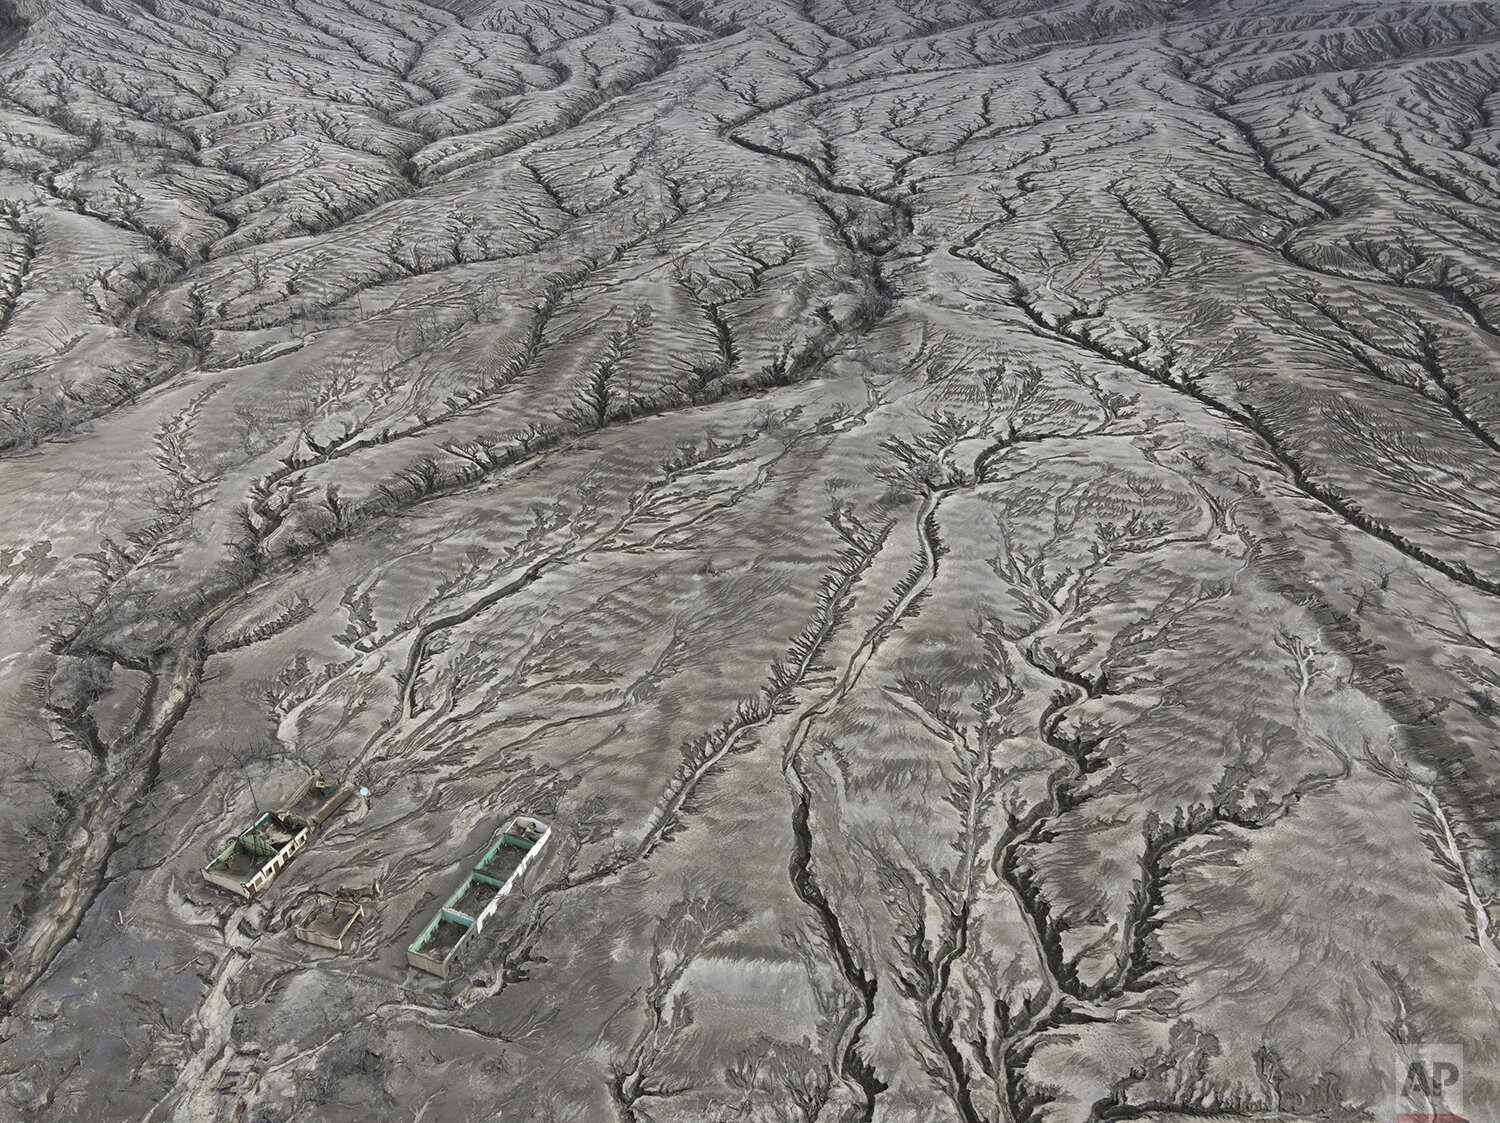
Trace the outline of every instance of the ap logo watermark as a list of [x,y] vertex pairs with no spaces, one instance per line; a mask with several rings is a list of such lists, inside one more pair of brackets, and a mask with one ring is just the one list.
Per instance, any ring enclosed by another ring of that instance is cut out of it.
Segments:
[[1400,1085],[1394,1123],[1467,1123],[1463,1112],[1463,1051],[1460,1045],[1405,1045],[1400,1047]]

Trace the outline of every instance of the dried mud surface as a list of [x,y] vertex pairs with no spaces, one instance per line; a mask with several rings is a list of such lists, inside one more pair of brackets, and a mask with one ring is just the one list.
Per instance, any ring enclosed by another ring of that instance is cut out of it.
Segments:
[[[1386,1120],[1407,1043],[1461,1044],[1470,1119],[1500,1118],[1500,379],[1500,4],[1324,0],[447,0],[16,0],[0,5],[0,836],[0,1120],[995,1121]],[[408,970],[403,951],[513,813],[545,817],[556,836],[447,981]],[[317,768],[367,786],[252,905],[207,889],[203,863]],[[367,908],[342,956],[293,939],[314,893],[344,887]]]

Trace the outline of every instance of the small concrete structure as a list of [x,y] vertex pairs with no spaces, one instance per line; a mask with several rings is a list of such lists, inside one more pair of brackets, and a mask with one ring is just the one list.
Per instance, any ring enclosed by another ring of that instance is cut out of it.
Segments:
[[347,950],[346,939],[354,925],[365,916],[362,904],[321,893],[318,899],[304,915],[294,928],[294,934],[302,940],[341,952]]
[[313,834],[353,794],[354,788],[351,783],[324,779],[320,773],[307,780],[284,808],[264,813],[244,832],[236,838],[204,868],[205,881],[251,901],[269,885],[295,854],[305,847]]
[[534,861],[551,834],[550,826],[535,818],[516,816],[502,828],[499,839],[487,850],[478,864],[463,880],[406,952],[411,966],[446,979],[462,949],[482,931],[484,924]]

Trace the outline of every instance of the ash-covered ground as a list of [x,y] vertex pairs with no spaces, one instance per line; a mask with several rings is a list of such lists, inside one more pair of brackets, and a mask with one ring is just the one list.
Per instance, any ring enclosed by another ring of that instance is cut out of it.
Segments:
[[[1468,1120],[1500,1115],[1500,3],[1268,0],[10,0],[0,23],[0,1119],[34,1121],[929,1121],[1035,1123],[1390,1120],[1412,1047],[1461,1048]],[[553,824],[545,857],[445,981],[408,969],[404,949],[514,813]],[[318,768],[368,786],[251,905],[204,885],[204,862]],[[367,910],[343,955],[292,938],[316,891],[346,888]]]

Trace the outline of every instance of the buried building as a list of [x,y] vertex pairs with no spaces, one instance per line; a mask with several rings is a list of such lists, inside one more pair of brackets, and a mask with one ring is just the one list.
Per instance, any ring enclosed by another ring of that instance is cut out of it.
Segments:
[[294,927],[294,934],[301,940],[342,952],[354,945],[351,930],[364,917],[364,906],[349,898],[341,895],[319,894],[315,902],[303,915]]
[[534,861],[551,834],[551,828],[536,818],[516,816],[503,827],[497,841],[493,843],[407,950],[408,964],[445,979],[463,947],[480,933],[485,923]]
[[346,781],[328,780],[319,774],[309,778],[284,808],[261,814],[251,827],[239,835],[204,868],[205,881],[251,901],[269,885],[295,854],[305,847],[313,834],[353,794],[354,786]]

